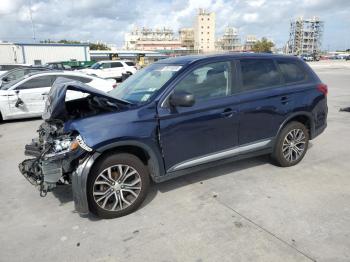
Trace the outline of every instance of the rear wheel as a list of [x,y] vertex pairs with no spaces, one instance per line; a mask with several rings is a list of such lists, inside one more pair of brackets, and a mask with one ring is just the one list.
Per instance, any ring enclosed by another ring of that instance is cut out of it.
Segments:
[[283,128],[278,137],[275,146],[272,156],[275,161],[279,166],[286,167],[295,165],[301,161],[305,155],[308,148],[309,138],[309,134],[308,130],[302,123],[293,121],[289,123]]
[[140,159],[133,155],[125,153],[120,153],[118,154],[108,155],[99,161],[92,170],[89,177],[87,191],[89,204],[91,212],[102,218],[115,218],[129,214],[138,208],[146,197],[149,185],[149,176],[147,168]]

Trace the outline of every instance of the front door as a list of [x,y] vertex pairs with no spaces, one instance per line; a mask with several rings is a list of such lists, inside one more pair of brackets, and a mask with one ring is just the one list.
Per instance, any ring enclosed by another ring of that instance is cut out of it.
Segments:
[[9,100],[10,117],[33,116],[38,116],[42,114],[44,110],[45,102],[48,93],[52,85],[53,76],[48,75],[40,76],[29,79],[25,82],[14,88],[15,89],[8,90]]
[[236,147],[238,143],[238,112],[239,102],[237,98],[233,95],[235,87],[232,80],[233,67],[233,63],[229,62],[218,62],[202,65],[197,67],[190,72],[175,86],[173,91],[185,91],[193,94],[195,98],[195,104],[191,107],[178,107],[174,109],[169,106],[162,107],[158,109],[160,125],[160,139],[163,152],[166,170],[170,172],[179,170],[217,160],[226,156],[232,148]]

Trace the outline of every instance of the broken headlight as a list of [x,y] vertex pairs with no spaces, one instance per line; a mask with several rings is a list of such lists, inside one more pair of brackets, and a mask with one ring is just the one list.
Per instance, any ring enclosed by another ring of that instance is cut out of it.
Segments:
[[78,135],[75,139],[72,137],[68,137],[61,139],[57,139],[53,141],[51,154],[48,155],[57,155],[66,153],[74,151],[80,147],[85,150],[89,152],[93,151],[92,150],[84,141],[80,135]]

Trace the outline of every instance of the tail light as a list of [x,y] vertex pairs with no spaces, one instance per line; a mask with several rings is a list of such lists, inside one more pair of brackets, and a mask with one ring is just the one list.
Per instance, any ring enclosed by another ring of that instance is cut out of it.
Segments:
[[117,84],[114,84],[112,85],[113,89],[117,87]]
[[322,84],[319,84],[316,86],[318,91],[319,91],[325,95],[326,97],[328,93],[328,86],[326,84],[320,83]]

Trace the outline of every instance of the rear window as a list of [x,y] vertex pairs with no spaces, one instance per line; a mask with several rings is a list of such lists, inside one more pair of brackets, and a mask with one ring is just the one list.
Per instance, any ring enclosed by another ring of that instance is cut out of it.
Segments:
[[92,79],[84,77],[77,76],[63,75],[60,76],[59,74],[57,77],[61,77],[72,80],[77,81],[84,83],[88,83],[92,81]]
[[304,81],[306,80],[306,75],[303,69],[301,64],[294,61],[281,60],[277,60],[277,62],[284,78],[286,84],[287,83],[294,83]]
[[281,84],[281,80],[280,75],[275,65],[273,60],[269,59],[240,59],[241,70],[243,89],[244,91],[270,87],[275,86]]
[[0,70],[5,71],[12,70],[12,69],[20,67],[21,66],[15,65],[0,65]]
[[135,66],[135,63],[133,62],[124,62],[129,66]]

